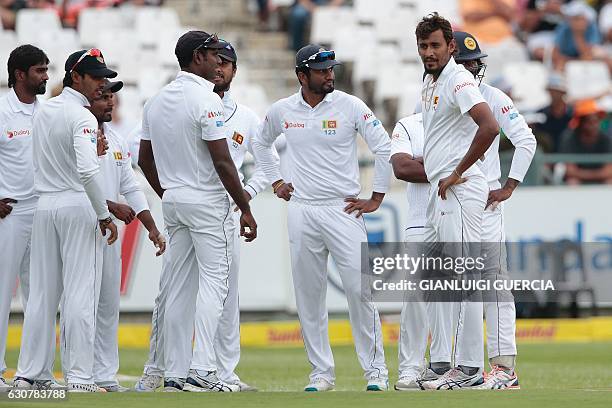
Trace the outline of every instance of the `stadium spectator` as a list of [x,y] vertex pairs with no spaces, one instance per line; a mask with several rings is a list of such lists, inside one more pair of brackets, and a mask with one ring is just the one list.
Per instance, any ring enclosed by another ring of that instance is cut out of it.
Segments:
[[567,128],[573,114],[573,110],[566,100],[566,87],[564,77],[560,74],[554,73],[550,75],[547,86],[547,90],[550,96],[550,104],[539,111],[545,118],[544,122],[533,126],[539,145],[547,152],[558,152],[562,134]]
[[294,5],[292,6],[289,17],[289,27],[290,45],[293,50],[297,51],[305,45],[305,35],[306,27],[312,14],[317,7],[325,5],[334,6],[339,6],[343,4],[345,0],[296,0]]
[[27,7],[27,4],[25,0],[0,0],[0,18],[1,24],[5,30],[12,30],[15,28],[16,14],[19,10]]
[[[562,153],[590,154],[603,153],[612,153],[612,141],[602,132],[601,128],[602,121],[605,116],[605,112],[598,106],[595,100],[590,99],[577,102],[576,104],[574,116],[569,126],[574,130],[567,133],[563,140],[560,151]],[[566,163],[566,183],[571,185],[586,184],[594,184],[601,183],[612,184],[612,163],[579,164],[571,163]]]
[[0,0],[0,19],[5,30],[6,29],[15,30],[15,25],[17,12],[22,9],[28,8],[33,9],[53,9],[59,12],[54,0]]
[[479,42],[493,45],[501,42],[505,40],[513,38],[513,23],[517,13],[516,0],[459,0],[460,11],[464,21],[463,30],[469,32],[480,40]]
[[601,43],[601,36],[596,21],[596,11],[581,0],[575,0],[562,7],[562,11],[565,17],[565,21],[558,26],[555,32],[555,45],[553,51],[553,63],[556,70],[563,70],[567,61],[572,60],[591,60],[601,53],[601,48],[597,49],[597,45]]
[[553,48],[555,41],[555,31],[558,25],[564,21],[561,9],[562,5],[570,0],[529,0],[526,5],[526,9],[522,18],[519,24],[525,38],[526,43],[532,57],[541,61],[545,59],[547,51]]
[[270,0],[256,0],[258,12],[259,26],[260,31],[267,28],[271,9]]

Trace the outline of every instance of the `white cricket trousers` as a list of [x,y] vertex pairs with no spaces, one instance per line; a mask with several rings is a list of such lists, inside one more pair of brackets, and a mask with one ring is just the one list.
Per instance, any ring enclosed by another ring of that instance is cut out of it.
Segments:
[[[119,367],[118,342],[118,331],[120,304],[121,266],[121,240],[119,239],[112,245],[103,242],[103,256],[101,277],[97,283],[99,287],[99,299],[96,320],[95,352],[94,357],[94,381],[100,386],[110,386],[118,384],[116,377]],[[139,222],[137,219],[132,222]]]
[[14,208],[9,215],[0,221],[0,248],[2,248],[2,260],[0,268],[0,378],[6,369],[5,354],[8,332],[8,325],[11,301],[16,285],[18,276],[22,306],[25,313],[27,305],[29,286],[30,244],[32,225],[37,198],[32,198],[10,205]]
[[[228,282],[229,286],[228,293],[223,309],[214,343],[217,367],[217,377],[223,381],[230,383],[236,383],[240,380],[235,371],[240,359],[240,334],[238,282],[240,265],[240,238],[238,229],[240,212],[233,212],[234,224],[232,257]],[[171,274],[168,267],[170,257],[166,251],[163,261],[158,294],[156,298],[152,316],[152,325],[148,358],[144,368],[144,374],[163,376],[165,371],[164,358],[164,340],[163,319],[160,318],[166,309],[166,303],[169,281]],[[187,360],[191,358],[191,349],[189,355],[185,356]],[[197,291],[198,287],[194,286],[193,290]]]
[[[169,286],[163,318],[164,342],[165,378],[175,377],[186,378],[189,369],[207,371],[217,371],[214,343],[224,304],[228,295],[229,271],[232,258],[234,223],[230,202],[225,192],[210,193],[184,188],[166,190],[162,200],[164,218],[169,237],[170,258],[168,266],[171,277],[168,281]],[[192,336],[195,327],[195,340],[192,353]]]
[[[402,306],[400,321],[400,333],[398,341],[398,355],[399,367],[398,365],[399,378],[406,377],[418,378],[425,367],[425,355],[427,347],[430,325],[430,315],[435,312],[431,308],[431,304],[419,299],[420,295],[407,292],[406,299]],[[404,233],[404,242],[409,243],[409,252],[420,256],[419,243],[423,243],[426,235],[426,227],[414,227],[406,229]]]
[[[517,352],[515,336],[516,326],[516,313],[514,301],[507,301],[513,296],[507,292],[495,292],[496,301],[484,301],[484,311],[486,323],[488,355],[489,359],[500,356],[515,356]],[[507,267],[507,257],[505,245],[504,216],[503,202],[494,209],[489,208],[483,212],[483,228],[482,237],[483,247],[487,252],[483,278],[490,280],[502,280],[509,279]]]
[[30,267],[30,295],[23,325],[21,349],[16,376],[24,377],[33,380],[50,380],[49,374],[55,357],[55,334],[56,316],[60,299],[63,325],[61,340],[64,353],[62,357],[65,380],[69,383],[93,384],[95,324],[98,295],[95,284],[97,276],[101,273],[102,239],[95,213],[85,193],[68,191],[41,195],[33,219]]
[[[432,183],[430,199],[428,206],[428,224],[434,228],[425,240],[446,243],[464,243],[474,252],[474,243],[480,243],[482,239],[482,219],[488,193],[488,187],[483,175],[479,174],[468,177],[466,182],[450,187],[446,195],[448,199],[442,200],[438,195],[438,180]],[[431,323],[432,343],[430,350],[430,362],[454,362],[454,366],[484,367],[483,352],[483,302],[463,301],[461,302],[439,302],[434,304]],[[466,245],[461,245],[460,250],[466,255],[476,257],[480,253],[469,253]],[[455,345],[453,354],[453,340]]]
[[328,334],[328,313],[326,305],[328,255],[331,255],[337,267],[348,302],[349,316],[358,359],[366,378],[388,378],[388,371],[385,364],[381,325],[378,312],[370,298],[363,299],[361,288],[361,244],[368,241],[364,220],[348,214],[342,210],[346,205],[343,199],[311,202],[293,197],[288,204],[288,227],[293,280],[298,314],[308,358],[312,366],[310,379],[323,378],[333,383],[335,379],[334,362]]

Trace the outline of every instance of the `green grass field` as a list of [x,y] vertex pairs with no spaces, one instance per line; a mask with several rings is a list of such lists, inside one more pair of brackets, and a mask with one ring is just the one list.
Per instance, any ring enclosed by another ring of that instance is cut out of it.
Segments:
[[[242,379],[259,387],[259,393],[213,394],[165,393],[143,394],[138,393],[71,395],[68,401],[60,404],[67,407],[141,407],[145,408],[170,407],[302,407],[333,408],[365,406],[398,407],[464,407],[511,407],[515,408],[536,407],[612,407],[612,343],[587,343],[583,344],[551,344],[523,345],[519,347],[518,371],[522,389],[515,391],[441,391],[402,393],[391,391],[384,393],[365,393],[365,384],[352,347],[334,347],[337,374],[336,391],[322,394],[306,393],[299,391],[306,385],[309,368],[304,350],[300,348],[244,348],[238,372]],[[147,350],[133,350],[123,349],[121,353],[121,375],[140,376]],[[397,379],[397,347],[385,347],[392,382]],[[17,350],[8,350],[7,365],[15,368],[18,354]],[[16,407],[41,407],[40,403],[29,403],[12,403]],[[134,382],[122,382],[126,386],[132,386]],[[9,406],[7,401],[0,401],[0,405]]]

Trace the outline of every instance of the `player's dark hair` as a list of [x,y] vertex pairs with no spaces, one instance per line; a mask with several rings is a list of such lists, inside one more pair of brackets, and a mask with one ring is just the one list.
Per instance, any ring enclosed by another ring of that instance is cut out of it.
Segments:
[[424,17],[420,22],[419,22],[415,31],[416,36],[417,40],[422,39],[426,39],[434,32],[438,30],[442,30],[443,35],[448,45],[453,39],[453,32],[452,27],[449,21],[442,17],[436,12],[434,12]]
[[16,81],[15,70],[19,70],[27,73],[30,67],[40,64],[49,64],[49,60],[46,54],[41,49],[29,44],[25,44],[16,48],[11,52],[7,62],[8,74],[8,87],[11,88],[15,85]]
[[299,75],[297,75],[301,72],[305,74],[309,79],[310,77],[310,68],[309,68],[305,66],[301,67],[296,67],[295,70],[296,75],[298,78],[298,82],[299,80]]

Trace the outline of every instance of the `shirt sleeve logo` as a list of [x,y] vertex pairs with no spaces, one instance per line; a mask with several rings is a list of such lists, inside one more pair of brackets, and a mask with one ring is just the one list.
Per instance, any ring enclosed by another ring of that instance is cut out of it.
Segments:
[[216,121],[216,127],[223,127],[225,123],[222,119],[221,121]]
[[507,105],[509,106],[505,106],[501,108],[501,113],[504,114],[508,113],[510,110],[514,109],[514,106],[512,105]]
[[474,82],[470,81],[467,81],[463,83],[456,86],[454,90],[455,94],[456,93],[465,87],[470,86],[475,86]]
[[219,117],[223,117],[223,112],[219,112],[211,111],[212,112],[208,112],[208,118],[211,119]]

